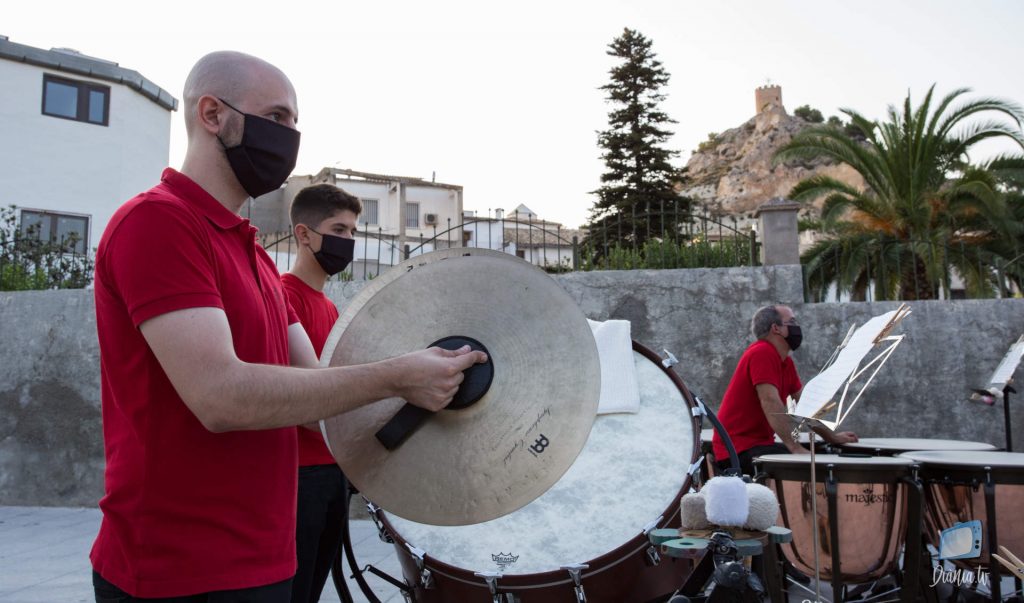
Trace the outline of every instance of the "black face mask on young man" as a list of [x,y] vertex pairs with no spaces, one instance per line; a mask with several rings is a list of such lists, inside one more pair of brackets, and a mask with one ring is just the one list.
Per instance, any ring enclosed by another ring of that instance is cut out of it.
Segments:
[[784,338],[791,351],[796,351],[800,346],[803,340],[801,327],[794,325],[787,325],[788,329],[788,335]]
[[344,270],[354,258],[354,239],[320,233],[310,228],[311,231],[321,235],[322,239],[320,251],[314,252],[314,257],[327,275],[332,276]]
[[296,164],[300,140],[300,135],[298,131],[260,116],[244,113],[220,98],[226,106],[244,116],[243,132],[240,144],[229,149],[218,135],[218,139],[224,148],[230,166],[237,179],[245,191],[254,198],[277,189],[286,181]]

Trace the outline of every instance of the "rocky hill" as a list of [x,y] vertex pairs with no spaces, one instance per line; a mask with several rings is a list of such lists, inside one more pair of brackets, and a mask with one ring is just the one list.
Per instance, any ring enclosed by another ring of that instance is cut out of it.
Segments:
[[[816,174],[826,174],[854,186],[863,187],[864,183],[860,176],[846,165],[819,160],[773,165],[772,158],[776,151],[791,140],[796,133],[811,125],[799,117],[789,116],[780,102],[767,104],[752,118],[742,125],[724,132],[702,145],[702,149],[692,155],[686,166],[688,182],[680,188],[680,193],[693,198],[715,215],[736,217],[742,224],[752,220],[758,206],[776,197],[788,198],[789,192],[799,181]],[[819,202],[801,211],[801,215],[816,215],[821,208]]]

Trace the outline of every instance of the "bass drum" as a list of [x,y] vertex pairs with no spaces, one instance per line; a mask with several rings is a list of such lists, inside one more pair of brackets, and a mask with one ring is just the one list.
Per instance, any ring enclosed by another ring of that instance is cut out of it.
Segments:
[[593,603],[642,602],[666,598],[681,586],[693,568],[691,561],[660,557],[646,535],[652,528],[679,527],[679,503],[690,484],[690,470],[698,457],[700,441],[693,397],[675,371],[663,368],[657,354],[633,341],[633,355],[640,390],[639,413],[598,415],[584,448],[569,470],[544,494],[519,510],[494,520],[467,526],[435,526],[412,522],[376,509],[376,518],[394,542],[406,582],[412,586],[417,603],[492,601],[531,603],[553,603],[583,600]]

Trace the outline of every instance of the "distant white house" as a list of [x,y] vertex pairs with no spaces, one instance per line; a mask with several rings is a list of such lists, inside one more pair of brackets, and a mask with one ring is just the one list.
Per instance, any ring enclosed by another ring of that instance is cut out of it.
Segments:
[[574,236],[577,243],[583,240],[584,232],[577,229],[566,229],[559,223],[541,219],[527,206],[521,204],[506,215],[502,209],[498,209],[493,217],[479,217],[471,212],[465,217],[463,229],[465,245],[473,247],[486,247],[515,255],[538,266],[549,268],[559,267],[564,268],[572,267],[574,259]]
[[57,242],[76,232],[80,239],[76,251],[94,249],[112,213],[125,201],[156,183],[169,158],[171,112],[177,109],[177,99],[137,72],[66,48],[45,50],[11,42],[6,36],[0,36],[0,166],[0,206],[17,205],[20,229]]
[[305,186],[322,183],[332,184],[359,198],[363,205],[351,274],[356,280],[369,277],[411,256],[442,248],[463,246],[464,240],[460,227],[463,201],[463,187],[414,177],[377,174],[337,168],[325,168],[313,176],[294,176],[281,188],[245,204],[240,211],[263,233],[263,242],[276,260],[279,270],[287,271],[294,260],[294,240],[289,237],[291,229],[289,211],[292,199]]

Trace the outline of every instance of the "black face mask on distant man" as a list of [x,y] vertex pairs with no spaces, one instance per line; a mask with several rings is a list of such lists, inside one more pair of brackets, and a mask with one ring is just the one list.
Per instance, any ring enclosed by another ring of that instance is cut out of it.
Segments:
[[257,197],[277,189],[286,181],[296,164],[301,134],[296,130],[257,115],[244,113],[223,100],[219,99],[228,107],[244,116],[243,134],[240,143],[229,149],[218,135],[218,139],[224,148],[230,166],[242,188],[253,198]]
[[314,232],[321,235],[322,239],[320,251],[314,252],[314,257],[327,275],[332,276],[344,270],[354,258],[354,239],[320,233],[310,228]]
[[791,351],[797,350],[801,345],[803,337],[801,327],[794,325],[787,325],[788,329],[788,335],[784,338]]

